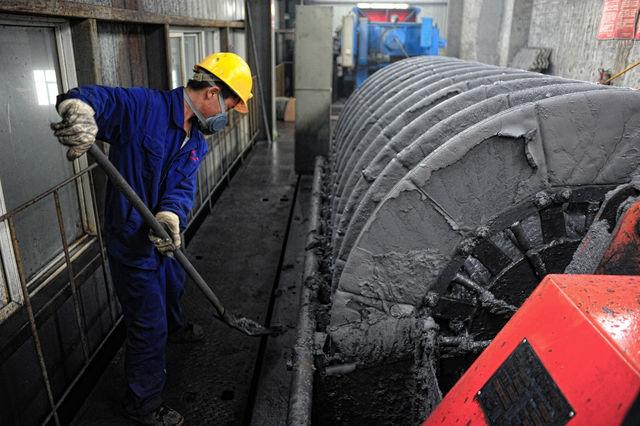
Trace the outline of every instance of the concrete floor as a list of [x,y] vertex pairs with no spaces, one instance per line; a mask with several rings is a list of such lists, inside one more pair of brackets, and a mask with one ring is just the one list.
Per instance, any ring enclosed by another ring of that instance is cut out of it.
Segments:
[[[198,271],[215,290],[228,309],[263,323],[268,315],[269,301],[273,300],[272,323],[286,326],[289,332],[274,338],[246,337],[212,318],[213,309],[191,282],[187,284],[184,307],[190,319],[202,325],[206,334],[206,342],[188,345],[178,344],[168,345],[168,379],[164,394],[166,403],[183,414],[187,424],[210,424],[223,425],[246,424],[281,424],[285,422],[289,393],[289,372],[285,369],[294,343],[304,252],[304,247],[312,177],[302,177],[296,193],[298,179],[293,166],[293,126],[280,123],[280,137],[271,147],[264,143],[258,143],[187,247],[190,257]],[[73,422],[79,425],[129,424],[120,415],[120,401],[124,393],[123,354],[121,350],[101,379]]]

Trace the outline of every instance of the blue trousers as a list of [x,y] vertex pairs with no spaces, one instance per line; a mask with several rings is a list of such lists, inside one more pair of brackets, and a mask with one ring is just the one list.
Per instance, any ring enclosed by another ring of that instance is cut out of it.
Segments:
[[157,270],[146,270],[128,266],[109,256],[111,274],[116,293],[123,312],[123,318],[126,328],[125,374],[127,383],[127,393],[125,399],[125,409],[131,413],[144,414],[154,411],[162,404],[161,394],[166,381],[165,358],[165,351],[168,332],[184,327],[186,323],[180,304],[180,300],[184,292],[185,272],[174,259],[162,256]]

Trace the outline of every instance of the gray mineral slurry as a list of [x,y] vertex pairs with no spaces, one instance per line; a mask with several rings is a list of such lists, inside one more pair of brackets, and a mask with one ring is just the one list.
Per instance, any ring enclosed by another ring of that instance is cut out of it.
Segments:
[[409,79],[402,79],[390,94],[382,88],[377,98],[364,108],[359,111],[350,129],[343,134],[336,136],[338,151],[336,166],[336,171],[340,173],[344,168],[345,164],[352,154],[354,147],[354,141],[359,141],[362,136],[366,133],[370,125],[378,121],[383,114],[407,97],[411,93],[421,88],[426,87],[447,77],[490,68],[489,66],[472,66],[465,64],[456,64],[458,63],[439,67],[434,74],[419,74]]
[[[389,162],[398,152],[431,127],[429,121],[433,124],[447,120],[456,110],[455,106],[460,99],[463,108],[466,92],[478,93],[478,88],[482,86],[493,88],[503,86],[509,83],[526,85],[527,81],[538,81],[542,84],[549,80],[536,73],[507,73],[500,69],[481,72],[494,74],[457,83],[421,100],[395,117],[389,124],[380,127],[373,135],[374,139],[360,142],[368,144],[354,166],[346,169],[341,191],[336,187],[337,207],[334,211],[334,244],[336,253],[341,252],[342,237],[346,232],[353,213],[357,208],[365,187],[374,183],[385,162]],[[483,101],[481,97],[466,104],[471,105]],[[425,122],[422,128],[418,129],[414,122]],[[435,110],[433,114],[429,114],[430,110]]]
[[[377,120],[363,129],[363,133],[350,143],[349,156],[343,160],[343,166],[337,171],[340,175],[336,192],[339,200],[350,176],[354,173],[359,173],[363,168],[361,163],[373,140],[391,124],[395,118],[425,99],[445,88],[453,85],[457,82],[471,80],[479,76],[494,74],[503,74],[508,71],[493,68],[475,67],[452,73],[443,73],[441,78],[427,85],[419,85],[400,92],[395,96],[391,95],[389,100],[374,114]],[[340,212],[342,208],[338,202]],[[334,202],[334,210],[336,205]]]
[[[344,232],[344,238],[337,238],[336,242],[341,244],[338,253],[342,259],[347,255],[361,228],[375,207],[375,198],[381,198],[399,181],[392,176],[399,176],[403,173],[394,172],[393,167],[400,169],[407,173],[441,144],[475,123],[507,109],[533,101],[569,93],[592,90],[610,90],[605,87],[589,83],[579,83],[568,80],[563,81],[562,84],[544,84],[555,82],[547,79],[523,80],[531,86],[540,85],[544,87],[531,87],[524,90],[516,90],[515,83],[520,84],[517,80],[503,84],[497,84],[490,87],[487,94],[488,99],[479,102],[474,105],[461,110],[436,124],[425,129],[423,133],[394,156],[384,169],[379,165],[381,179],[377,179],[370,185],[364,179],[360,180],[361,188],[371,188],[359,200],[359,204],[353,208],[353,214],[348,210],[340,217],[346,225],[338,230]],[[510,93],[506,92],[510,87],[515,89]],[[492,90],[504,86],[503,90]],[[462,94],[460,98],[466,97]]]
[[443,63],[435,65],[431,68],[427,68],[415,71],[410,74],[398,72],[393,76],[383,83],[365,99],[361,102],[361,107],[355,109],[350,115],[350,121],[345,123],[345,125],[340,132],[336,133],[336,149],[340,156],[347,142],[351,137],[353,133],[361,127],[364,121],[389,99],[381,96],[381,94],[386,93],[390,87],[397,86],[397,90],[393,92],[396,97],[403,90],[410,86],[419,87],[420,82],[435,81],[447,71],[451,71],[457,69],[470,68],[469,64],[457,63]]
[[455,59],[443,57],[431,58],[419,57],[416,59],[411,58],[396,62],[378,71],[369,77],[364,84],[351,95],[345,104],[344,112],[338,120],[334,128],[337,135],[350,126],[348,124],[357,114],[362,105],[366,105],[368,100],[386,85],[391,84],[394,74],[407,77],[409,75],[413,75],[414,71],[433,72],[432,68],[442,63],[455,62]]
[[[245,316],[263,324],[277,272],[297,177],[293,169],[293,126],[280,127],[281,137],[270,147],[265,143],[258,143],[254,148],[222,194],[188,246],[187,251],[196,268],[208,283],[213,286],[226,307],[239,316]],[[191,282],[187,283],[183,306],[188,318],[204,327],[205,342],[192,344],[169,344],[167,352],[167,382],[164,394],[166,403],[183,414],[187,424],[207,424],[226,425],[241,424],[245,419],[260,338],[246,336],[213,319],[213,309]],[[74,421],[78,425],[90,424],[97,425],[130,424],[121,416],[120,401],[125,390],[122,351],[108,367]],[[293,282],[290,278],[286,291],[294,293]],[[277,339],[288,339],[289,332]]]
[[[402,262],[387,263],[385,255],[392,252],[402,255],[422,251],[434,250],[442,255],[444,261],[430,270],[438,276],[459,242],[489,219],[550,186],[570,186],[625,183],[640,162],[635,130],[640,129],[640,95],[631,91],[600,90],[550,98],[503,112],[459,134],[436,150],[399,182],[380,204],[363,230],[348,259],[334,298],[331,327],[348,330],[366,309],[369,319],[377,304],[357,305],[351,302],[355,295],[384,300],[385,312],[394,304],[412,302],[420,291],[426,292],[433,281],[423,279],[417,274],[399,274],[406,268]],[[340,336],[339,350],[344,352],[361,349],[367,340],[365,334],[348,333]],[[611,126],[600,127],[594,116],[603,116]],[[388,316],[392,326],[398,325],[394,316]],[[619,128],[630,130],[621,135]],[[339,332],[329,330],[334,337]],[[393,280],[401,275],[403,280]]]

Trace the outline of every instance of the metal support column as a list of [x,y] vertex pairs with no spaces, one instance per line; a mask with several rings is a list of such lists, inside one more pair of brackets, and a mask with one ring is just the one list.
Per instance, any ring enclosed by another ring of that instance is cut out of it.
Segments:
[[333,11],[331,7],[321,6],[296,6],[296,17],[295,58],[294,62],[295,70],[296,122],[295,167],[297,173],[310,174],[314,172],[314,160],[317,155],[328,157],[330,133],[330,114],[332,87],[333,55],[332,20]]
[[149,25],[145,26],[145,36],[147,67],[148,84],[150,88],[165,90],[170,88],[170,78],[171,72],[168,58],[170,57],[169,30],[169,24],[163,25]]
[[447,27],[445,35],[447,40],[446,52],[447,56],[460,57],[461,38],[463,18],[464,4],[464,0],[449,0],[447,14]]
[[[262,120],[259,121],[259,139],[275,139],[275,46],[272,13],[273,9],[272,4],[273,0],[246,0],[246,10],[248,17],[247,21],[254,25],[247,25],[247,34],[249,63],[254,74],[258,76],[258,84],[253,91],[255,96],[262,104],[264,99],[264,103],[261,107],[265,109],[266,123]],[[267,131],[271,131],[270,138],[267,136]],[[253,36],[249,32],[253,32]]]
[[72,22],[71,27],[74,50],[74,56],[77,58],[82,58],[82,60],[76,61],[76,69],[78,85],[93,84],[102,84],[102,68],[96,19],[89,18],[80,21]]

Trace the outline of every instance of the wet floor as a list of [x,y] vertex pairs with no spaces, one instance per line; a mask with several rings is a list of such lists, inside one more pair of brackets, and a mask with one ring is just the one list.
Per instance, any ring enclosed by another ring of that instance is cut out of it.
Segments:
[[[293,127],[283,125],[279,128],[280,138],[270,146],[264,142],[257,144],[190,242],[187,251],[196,268],[217,293],[228,309],[263,323],[270,315],[271,323],[283,324],[290,331],[276,338],[247,337],[212,318],[213,309],[193,284],[188,283],[183,306],[190,320],[202,325],[205,330],[206,342],[193,344],[170,344],[168,348],[167,385],[164,394],[166,403],[183,414],[187,424],[233,425],[238,424],[281,424],[285,422],[289,393],[289,372],[286,368],[294,341],[304,250],[304,241],[310,196],[311,176],[299,181],[293,166]],[[124,382],[121,351],[111,364],[76,418],[74,424],[127,424],[120,414],[120,401],[124,391]]]

